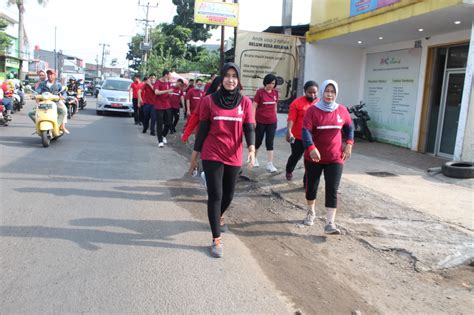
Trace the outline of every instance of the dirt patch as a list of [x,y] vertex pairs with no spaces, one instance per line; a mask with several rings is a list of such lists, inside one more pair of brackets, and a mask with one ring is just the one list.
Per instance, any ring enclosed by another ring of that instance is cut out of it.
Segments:
[[[445,270],[434,270],[425,263],[420,264],[420,258],[411,251],[389,242],[391,238],[400,239],[380,228],[385,221],[391,222],[390,231],[400,226],[400,237],[409,230],[404,212],[398,212],[398,222],[386,214],[402,208],[388,199],[362,192],[355,198],[360,201],[354,206],[349,188],[343,184],[338,218],[345,234],[340,236],[327,236],[322,233],[324,221],[323,212],[319,213],[320,219],[312,228],[301,225],[305,212],[303,190],[299,182],[284,186],[279,175],[269,176],[257,171],[255,176],[250,175],[250,180],[240,179],[233,205],[225,216],[231,232],[236,235],[248,246],[266,274],[283,294],[293,301],[295,308],[304,313],[335,313],[348,314],[356,310],[366,313],[454,313],[469,314],[474,306],[473,292],[474,280],[473,267],[468,264]],[[207,222],[205,190],[197,178],[185,177],[169,182],[171,194],[179,205],[188,209],[197,219]],[[418,251],[429,258],[431,252],[440,251],[438,245],[431,246],[429,241],[423,236],[417,244],[425,249]],[[424,220],[428,229],[442,223],[431,221],[419,213],[410,218]],[[189,148],[175,146],[178,152],[188,156]],[[446,242],[445,246],[453,246],[453,252],[458,244]],[[324,209],[319,199],[316,208]],[[391,246],[380,246],[384,241]],[[374,197],[381,199],[374,203]],[[458,232],[453,228],[452,233]]]

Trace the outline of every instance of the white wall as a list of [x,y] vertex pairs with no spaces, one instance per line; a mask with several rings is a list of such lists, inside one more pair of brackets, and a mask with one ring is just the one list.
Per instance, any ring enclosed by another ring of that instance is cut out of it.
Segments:
[[312,80],[316,81],[320,85],[325,79],[333,79],[338,83],[340,91],[337,98],[337,102],[349,106],[356,104],[361,100],[360,86],[363,79],[364,59],[365,57],[363,49],[343,47],[339,46],[323,45],[315,43],[306,43],[305,73],[304,75],[305,81]]
[[[426,71],[428,51],[429,47],[453,43],[453,42],[468,41],[470,38],[471,31],[469,30],[460,31],[432,36],[428,38],[420,38],[422,47],[422,52],[419,73],[419,79],[416,111],[414,120],[413,135],[412,150],[417,150],[419,139],[419,133],[421,125],[421,115],[423,99],[425,77]],[[365,52],[366,54],[412,48],[413,48],[416,41],[412,40],[371,47],[366,49]]]
[[461,155],[460,160],[474,162],[474,104],[474,85],[471,86],[470,100],[470,104],[468,110],[468,114],[466,126],[464,133],[463,146]]

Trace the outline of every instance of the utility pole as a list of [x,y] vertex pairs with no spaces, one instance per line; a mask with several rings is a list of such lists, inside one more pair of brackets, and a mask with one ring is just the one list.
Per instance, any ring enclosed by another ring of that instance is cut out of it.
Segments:
[[[234,48],[234,62],[236,62],[235,59],[235,55],[237,43],[237,39],[238,27],[234,27],[234,46],[233,44]],[[232,1],[236,4],[238,4],[238,0],[234,0]]]
[[[149,40],[149,34],[148,30],[149,24],[150,22],[154,22],[154,20],[149,20],[149,13],[150,7],[152,8],[156,8],[158,7],[158,3],[155,5],[150,5],[149,1],[146,5],[141,5],[140,0],[138,2],[138,6],[145,7],[146,7],[146,18],[144,19],[136,19],[136,21],[143,22],[145,23],[145,30],[144,41],[141,48],[144,51],[143,56],[143,62],[145,66],[146,67],[146,65],[148,57],[148,50],[150,49]],[[145,69],[146,72],[146,68]]]
[[282,19],[282,21],[283,31],[285,35],[291,35],[292,33],[291,24],[292,26],[292,16],[293,0],[283,0]]
[[57,28],[55,25],[54,38],[54,69],[57,74],[57,55],[56,46],[57,32]]
[[105,48],[106,46],[110,47],[110,45],[108,44],[101,43],[98,45],[102,45],[102,53],[101,70],[101,78],[104,74],[104,62],[105,52]]

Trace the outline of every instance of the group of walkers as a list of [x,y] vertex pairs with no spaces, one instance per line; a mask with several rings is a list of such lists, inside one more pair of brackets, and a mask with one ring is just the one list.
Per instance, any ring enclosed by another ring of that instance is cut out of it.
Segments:
[[[201,80],[196,80],[194,87],[188,87],[185,94],[182,81],[178,80],[175,86],[170,85],[170,72],[165,69],[161,78],[156,81],[154,75],[147,76],[141,84],[137,76],[131,87],[135,111],[135,123],[143,126],[143,134],[149,129],[151,120],[150,134],[155,136],[155,126],[159,147],[165,146],[167,132],[176,132],[176,126],[179,119],[179,108],[183,106],[187,118],[181,139],[186,143],[191,133],[195,133],[195,141],[190,163],[190,171],[196,170],[201,160],[208,197],[207,206],[209,220],[212,233],[211,255],[218,258],[223,256],[223,246],[221,233],[228,230],[223,217],[232,202],[237,178],[244,162],[243,141],[244,137],[247,148],[247,168],[258,167],[257,153],[264,140],[267,152],[267,171],[273,173],[278,171],[273,164],[274,140],[277,127],[277,106],[278,102],[277,79],[273,74],[265,75],[263,82],[263,87],[256,92],[253,102],[241,93],[240,67],[232,63],[227,63],[222,68],[219,76],[214,77],[205,87]],[[322,82],[320,98],[318,84],[312,80],[304,84],[304,95],[294,100],[289,109],[286,138],[292,149],[286,165],[286,179],[291,181],[297,163],[304,156],[305,173],[304,178],[305,194],[308,210],[303,223],[310,226],[314,224],[315,216],[315,203],[320,177],[324,173],[325,180],[325,193],[326,223],[324,229],[325,234],[341,234],[335,223],[337,208],[337,194],[344,163],[351,155],[354,135],[351,117],[346,107],[335,102],[339,91],[337,83],[331,79]],[[346,137],[344,146],[342,134]]]

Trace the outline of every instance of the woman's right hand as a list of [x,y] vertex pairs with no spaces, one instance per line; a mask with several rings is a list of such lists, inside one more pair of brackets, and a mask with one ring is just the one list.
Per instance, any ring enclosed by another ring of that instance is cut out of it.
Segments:
[[293,138],[294,138],[294,137],[291,131],[289,130],[288,129],[286,136],[286,141],[290,143],[291,142],[290,139]]
[[191,158],[189,170],[189,172],[192,176],[193,171],[197,169],[198,167],[198,154],[200,154],[196,151],[193,151]]
[[320,153],[317,148],[314,148],[314,149],[310,151],[310,158],[315,162],[319,162],[321,160],[321,156]]

